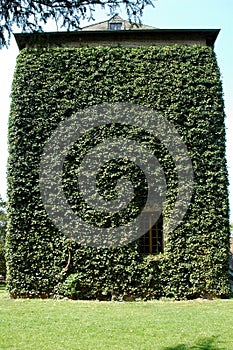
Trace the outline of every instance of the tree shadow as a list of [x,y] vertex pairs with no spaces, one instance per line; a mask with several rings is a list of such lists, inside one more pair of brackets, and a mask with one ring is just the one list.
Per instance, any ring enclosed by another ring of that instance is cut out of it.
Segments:
[[180,344],[175,346],[163,348],[163,350],[226,350],[226,348],[221,347],[217,344],[216,343],[216,337],[214,337],[210,338],[200,339],[197,344],[191,345],[193,346],[182,344]]

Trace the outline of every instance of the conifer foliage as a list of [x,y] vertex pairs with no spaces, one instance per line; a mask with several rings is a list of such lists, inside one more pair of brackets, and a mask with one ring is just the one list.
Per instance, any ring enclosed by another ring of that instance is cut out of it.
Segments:
[[67,30],[79,28],[81,20],[93,20],[96,7],[106,8],[107,13],[114,14],[121,4],[126,9],[129,19],[139,23],[144,7],[148,5],[153,5],[154,0],[80,0],[19,0],[9,1],[7,0],[2,0],[0,8],[0,48],[7,45],[13,31],[18,27],[23,31],[30,32],[42,31],[42,29],[47,22],[53,20],[57,25],[57,29],[63,27]]

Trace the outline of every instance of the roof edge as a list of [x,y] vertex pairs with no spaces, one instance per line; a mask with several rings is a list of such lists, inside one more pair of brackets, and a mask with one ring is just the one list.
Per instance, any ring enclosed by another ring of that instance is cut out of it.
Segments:
[[124,45],[124,41],[134,39],[135,43],[138,39],[138,46],[143,46],[143,40],[150,38],[153,43],[150,45],[159,45],[159,40],[164,40],[168,45],[172,43],[172,40],[178,40],[185,45],[186,42],[195,38],[200,38],[206,42],[206,46],[214,47],[214,44],[221,29],[154,29],[141,29],[119,30],[111,31],[113,30],[87,30],[83,31],[81,30],[69,32],[68,31],[50,32],[20,33],[13,33],[20,51],[26,47],[37,47],[66,46],[67,43],[69,47],[73,43],[73,47],[90,45],[98,43],[100,45],[107,40],[109,41],[109,46],[112,46],[111,42],[117,41],[119,45]]

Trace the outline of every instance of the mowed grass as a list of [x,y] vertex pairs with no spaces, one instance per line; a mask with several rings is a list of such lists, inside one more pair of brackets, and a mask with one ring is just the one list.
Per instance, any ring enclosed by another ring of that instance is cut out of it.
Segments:
[[233,300],[223,300],[205,301],[201,300],[176,302],[170,301],[136,302],[109,302],[58,300],[46,300],[10,299],[7,293],[0,289],[0,349],[15,350],[60,350],[106,350],[140,350],[179,350],[194,349],[211,350],[224,349],[233,350],[233,323],[232,319],[233,311]]

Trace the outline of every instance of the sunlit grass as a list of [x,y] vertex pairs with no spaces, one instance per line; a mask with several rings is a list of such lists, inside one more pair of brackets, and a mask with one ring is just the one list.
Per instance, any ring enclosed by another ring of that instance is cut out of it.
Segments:
[[201,300],[177,302],[169,301],[141,302],[111,302],[85,301],[25,299],[10,299],[7,293],[0,289],[0,349],[15,350],[60,350],[80,350],[115,350],[158,350],[170,350],[203,349],[201,350],[233,349],[232,326],[233,300],[223,300],[205,301]]

